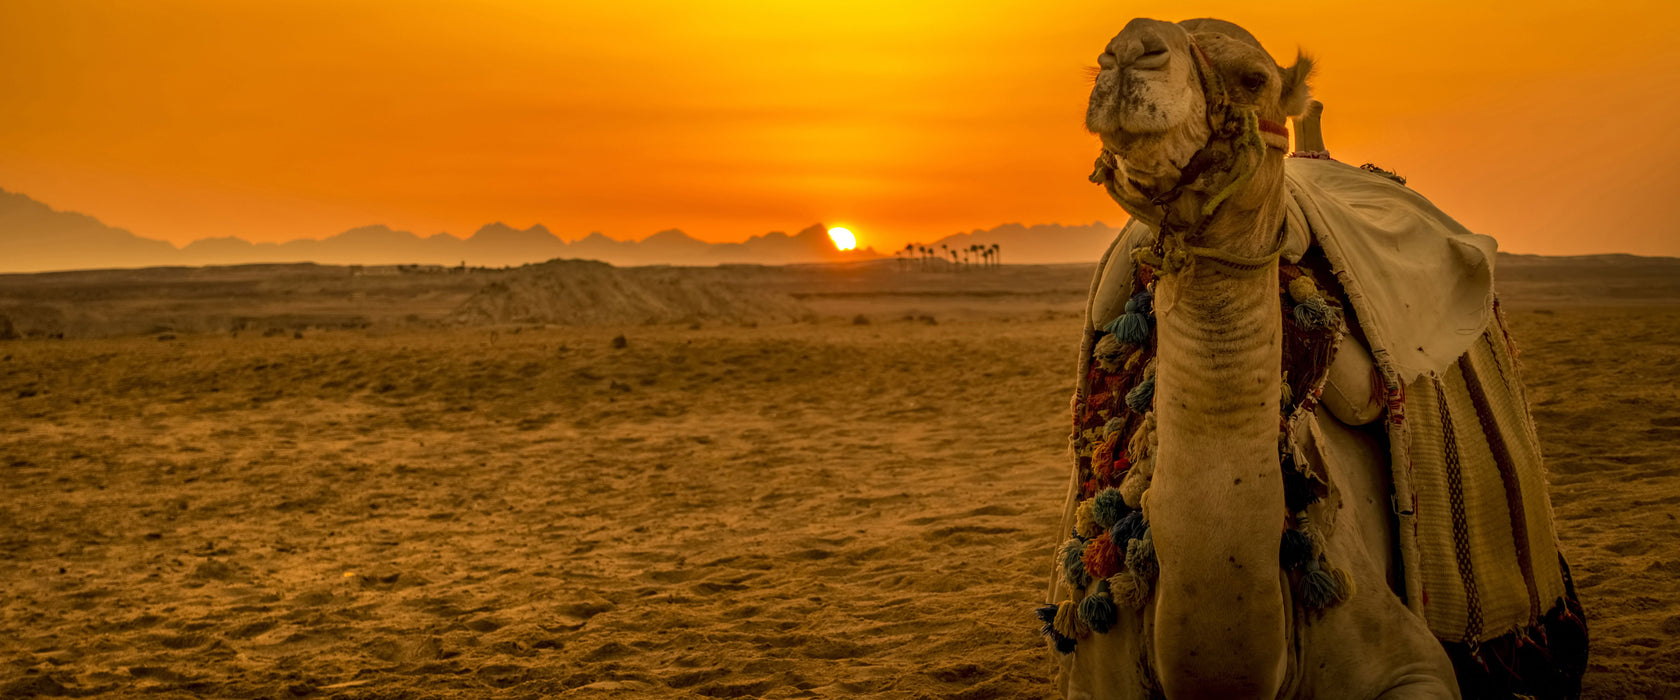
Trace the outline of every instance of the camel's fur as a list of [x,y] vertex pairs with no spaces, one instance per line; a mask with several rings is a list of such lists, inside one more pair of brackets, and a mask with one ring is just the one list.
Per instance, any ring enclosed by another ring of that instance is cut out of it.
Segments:
[[[1073,653],[1061,657],[1063,694],[1072,698],[1145,697],[1156,689],[1171,697],[1456,697],[1452,666],[1422,620],[1407,610],[1391,588],[1385,454],[1373,438],[1326,415],[1316,417],[1339,510],[1328,530],[1327,555],[1352,575],[1359,594],[1320,615],[1302,613],[1277,562],[1284,510],[1277,455],[1281,329],[1275,258],[1259,272],[1236,274],[1198,263],[1157,282],[1156,459],[1147,510],[1160,568],[1154,596],[1139,613],[1124,612],[1114,629],[1082,639]],[[1280,68],[1246,30],[1219,20],[1194,20],[1176,24],[1140,19],[1132,22],[1105,47],[1086,122],[1115,156],[1111,195],[1137,220],[1159,228],[1164,216],[1174,229],[1202,223],[1201,206],[1245,168],[1254,173],[1186,243],[1240,258],[1264,257],[1275,251],[1284,208],[1283,153],[1275,148],[1233,150],[1233,167],[1201,175],[1164,209],[1149,200],[1177,184],[1181,169],[1213,136],[1193,45],[1201,49],[1234,103],[1253,107],[1260,118],[1278,122],[1306,111],[1311,62],[1303,58],[1290,68]]]

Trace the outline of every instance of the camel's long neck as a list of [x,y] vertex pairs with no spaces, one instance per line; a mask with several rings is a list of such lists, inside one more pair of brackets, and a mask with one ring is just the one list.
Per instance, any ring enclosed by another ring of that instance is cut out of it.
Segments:
[[[1286,611],[1277,559],[1285,509],[1278,460],[1281,330],[1276,260],[1259,271],[1233,272],[1211,260],[1201,260],[1186,270],[1164,276],[1157,285],[1156,464],[1149,495],[1149,521],[1160,567],[1154,623],[1157,670],[1170,697],[1274,697],[1284,676]],[[1280,217],[1274,205],[1241,223],[1243,235],[1227,238],[1220,248],[1242,256],[1270,252],[1272,238],[1258,231],[1275,231]]]

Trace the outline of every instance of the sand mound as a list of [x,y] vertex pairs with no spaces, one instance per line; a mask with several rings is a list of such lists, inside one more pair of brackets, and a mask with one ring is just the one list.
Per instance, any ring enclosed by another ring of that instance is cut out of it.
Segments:
[[488,285],[467,299],[450,318],[454,322],[469,324],[502,323],[546,323],[564,325],[594,325],[640,323],[673,323],[705,320],[747,322],[798,319],[808,311],[786,294],[749,287],[732,280],[730,268],[645,268],[621,269],[596,261],[556,260],[515,270],[506,278]]

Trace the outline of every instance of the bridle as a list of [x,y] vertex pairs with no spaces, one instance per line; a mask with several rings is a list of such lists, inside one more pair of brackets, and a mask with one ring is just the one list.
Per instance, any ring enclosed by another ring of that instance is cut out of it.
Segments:
[[[1210,134],[1207,141],[1182,168],[1175,184],[1163,192],[1151,193],[1148,187],[1134,180],[1129,181],[1133,188],[1150,197],[1150,203],[1162,209],[1154,246],[1134,251],[1136,260],[1167,274],[1187,266],[1195,259],[1209,259],[1235,271],[1256,271],[1264,268],[1279,257],[1277,252],[1255,258],[1236,256],[1214,249],[1192,246],[1187,242],[1198,237],[1224,203],[1252,179],[1258,166],[1246,167],[1204,203],[1196,220],[1183,224],[1171,223],[1171,206],[1189,186],[1210,170],[1235,166],[1236,154],[1243,151],[1288,150],[1288,130],[1283,124],[1258,117],[1258,108],[1233,102],[1221,76],[1214,68],[1203,50],[1193,39],[1186,37],[1206,103],[1205,116]],[[1116,174],[1119,168],[1117,153],[1104,146],[1089,180],[1102,186],[1116,202],[1122,201]],[[1230,149],[1215,148],[1216,144],[1230,144]]]

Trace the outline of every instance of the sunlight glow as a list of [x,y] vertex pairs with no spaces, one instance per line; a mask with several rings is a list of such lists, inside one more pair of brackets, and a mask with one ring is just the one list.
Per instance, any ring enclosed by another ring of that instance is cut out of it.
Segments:
[[847,251],[856,248],[856,240],[854,234],[846,228],[839,227],[829,228],[828,234],[838,250]]

